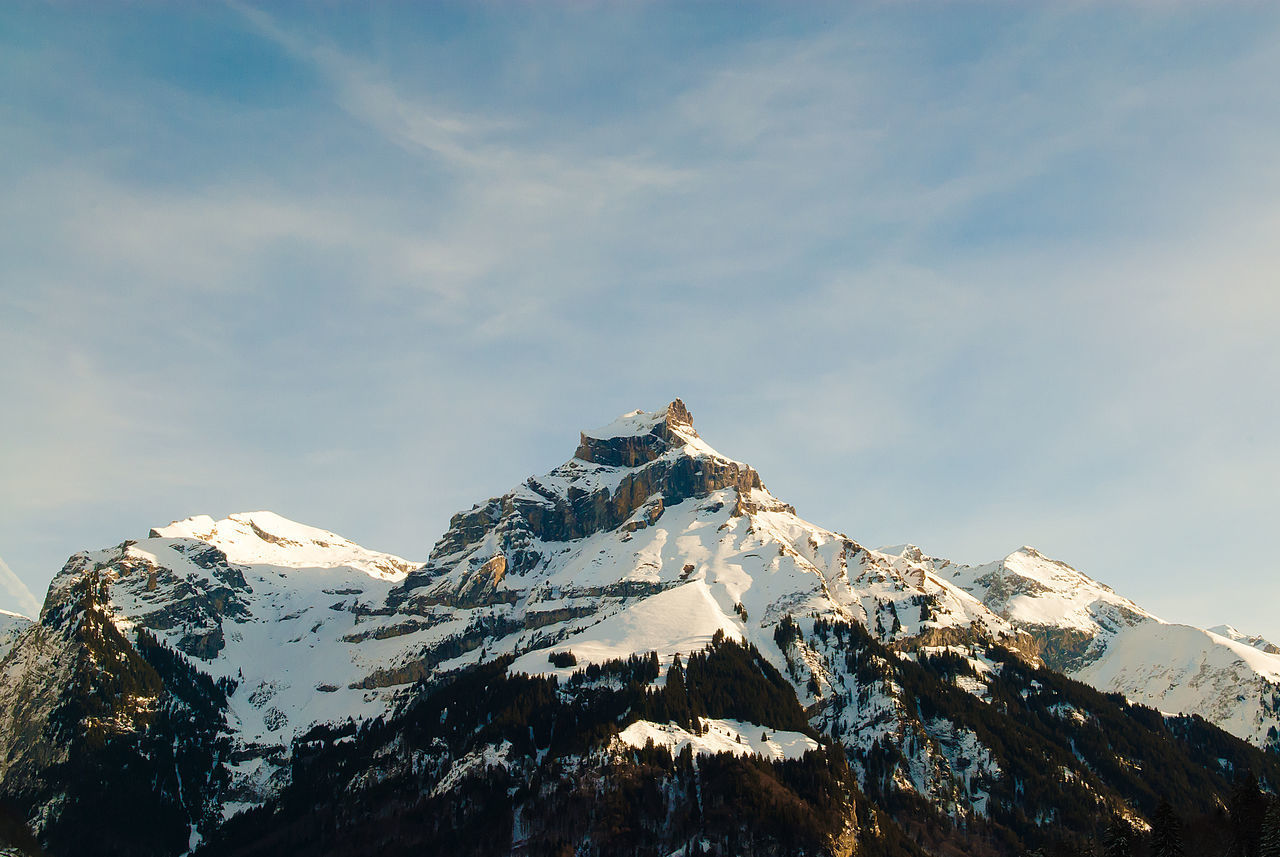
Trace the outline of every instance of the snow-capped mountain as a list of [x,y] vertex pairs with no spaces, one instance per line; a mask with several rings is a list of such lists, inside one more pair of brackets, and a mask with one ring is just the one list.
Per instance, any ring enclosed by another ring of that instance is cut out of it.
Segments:
[[0,610],[0,660],[7,653],[20,633],[33,623],[30,618],[8,611]]
[[468,651],[445,659],[430,652],[416,662],[424,669],[455,668],[485,656],[523,652],[512,670],[567,676],[571,668],[550,666],[545,650],[571,650],[581,664],[652,651],[663,657],[700,650],[717,632],[769,649],[775,624],[787,613],[879,625],[886,640],[953,628],[1013,638],[1011,627],[965,592],[921,567],[905,568],[839,534],[802,521],[792,507],[771,496],[753,469],[718,453],[699,438],[683,405],[677,401],[663,413],[633,412],[603,428],[584,433],[574,458],[543,477],[531,478],[508,493],[456,516],[426,564],[393,590],[391,602],[431,623],[469,629],[461,636],[446,636]]
[[1235,642],[1242,642],[1254,648],[1269,654],[1280,654],[1280,647],[1258,635],[1249,635],[1242,632],[1230,625],[1220,624],[1206,630]]
[[1259,746],[1280,750],[1280,650],[1259,637],[1247,637],[1226,625],[1210,631],[1165,621],[1070,566],[1025,547],[996,562],[970,568],[925,556],[917,547],[888,549],[927,567],[973,596],[1034,640],[1034,651],[1048,666],[1107,692],[1118,692],[1135,701],[1166,711],[1201,715],[1235,735]]
[[[415,564],[388,554],[368,550],[332,533],[292,522],[267,511],[233,515],[219,522],[203,515],[151,530],[151,538],[125,542],[115,548],[76,554],[52,581],[45,606],[45,630],[79,621],[85,578],[92,574],[101,590],[99,602],[114,627],[128,637],[142,628],[189,658],[202,674],[236,685],[228,700],[227,725],[235,746],[227,812],[274,792],[287,765],[290,741],[313,723],[377,717],[386,711],[392,688],[358,686],[361,679],[398,655],[405,640],[387,641],[376,630],[386,617],[377,615],[392,588]],[[33,696],[46,704],[33,710],[30,676],[18,675],[0,687],[0,734],[22,701],[27,719],[42,717],[59,703],[58,683],[47,685]],[[38,660],[29,669],[43,669]]]
[[[453,517],[424,564],[364,548],[340,536],[265,512],[187,518],[109,549],[75,554],[52,582],[38,623],[0,615],[0,796],[25,807],[32,826],[69,845],[112,792],[68,792],[66,770],[98,770],[105,747],[136,770],[162,764],[167,774],[151,777],[169,827],[155,830],[154,854],[195,846],[234,813],[284,795],[314,749],[351,723],[342,740],[381,741],[371,724],[402,721],[426,695],[499,664],[492,686],[543,676],[581,702],[609,687],[659,695],[709,646],[732,662],[744,650],[767,687],[775,674],[798,703],[742,711],[704,689],[706,712],[669,721],[640,718],[638,701],[615,727],[610,752],[653,744],[700,754],[727,750],[798,761],[804,750],[840,744],[861,787],[873,795],[914,794],[950,817],[1016,825],[1008,807],[1067,789],[1079,805],[1117,806],[1129,789],[1083,746],[1108,747],[1083,735],[1066,751],[1055,734],[1018,724],[1023,703],[1067,728],[1099,731],[1125,711],[1031,670],[1036,663],[1172,714],[1197,713],[1258,746],[1278,747],[1280,656],[1253,641],[1164,622],[1087,576],[1028,547],[976,568],[930,557],[912,545],[870,550],[844,534],[809,523],[768,491],[754,468],[718,453],[699,436],[682,401],[658,412],[635,411],[582,435],[568,462]],[[360,773],[352,789],[407,775],[437,799],[464,780],[496,767],[532,777],[548,751],[537,747],[525,763],[502,742],[473,747],[439,735],[389,771]],[[1009,728],[1058,762],[1057,779],[1032,789],[1026,779],[1040,776],[993,736]],[[373,756],[399,760],[405,746],[396,732]],[[650,690],[607,675],[643,671]],[[1017,811],[1035,817],[1050,805],[1028,803]]]

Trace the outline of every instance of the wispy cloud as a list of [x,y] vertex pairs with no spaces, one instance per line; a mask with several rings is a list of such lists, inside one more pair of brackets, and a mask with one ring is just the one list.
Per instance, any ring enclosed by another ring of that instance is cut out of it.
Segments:
[[663,165],[634,154],[611,156],[594,152],[557,153],[544,148],[505,144],[499,138],[519,133],[520,126],[511,120],[451,112],[418,96],[407,95],[373,65],[346,54],[323,40],[308,38],[281,25],[259,8],[237,3],[233,5],[257,31],[318,72],[331,85],[335,102],[347,113],[405,150],[432,157],[471,179],[498,186],[501,200],[507,205],[536,207],[567,203],[591,211],[621,195],[650,188],[666,188],[689,178],[688,171]]
[[[518,12],[449,24],[457,52],[439,59],[433,6],[418,17],[402,9],[367,41],[358,21],[240,5],[216,8],[225,36],[178,62],[132,33],[104,29],[98,50],[72,50],[61,31],[21,53],[22,68],[0,76],[0,136],[12,153],[0,207],[0,363],[23,368],[0,379],[1,544],[35,586],[72,550],[113,542],[179,515],[269,506],[407,555],[423,554],[452,512],[570,454],[575,429],[683,394],[712,442],[759,467],[772,487],[816,520],[867,540],[904,541],[978,560],[1032,540],[1122,587],[1142,585],[1151,544],[1211,513],[1263,533],[1280,413],[1259,391],[1280,369],[1272,332],[1280,320],[1274,285],[1280,122],[1267,107],[1280,65],[1274,16],[1238,10],[1196,23],[1194,8],[1155,13],[1091,6],[989,8],[866,6],[838,15],[797,6],[779,20],[676,27],[667,7],[556,9],[527,33]],[[492,77],[442,68],[473,53],[495,66]],[[1159,554],[1170,575],[1196,566],[1170,545]]]
[[0,589],[3,593],[10,606],[16,607],[15,611],[32,618],[38,616],[40,608],[39,603],[30,590],[0,557]]

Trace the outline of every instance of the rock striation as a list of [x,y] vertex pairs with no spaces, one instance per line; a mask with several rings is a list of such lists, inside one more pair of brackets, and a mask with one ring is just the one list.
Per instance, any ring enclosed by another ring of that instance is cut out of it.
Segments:
[[[692,414],[678,398],[658,413],[635,411],[598,430],[582,433],[573,458],[543,477],[531,477],[511,491],[452,517],[449,531],[439,540],[425,566],[413,572],[392,592],[390,604],[410,608],[441,604],[476,606],[511,600],[500,588],[503,574],[524,575],[536,570],[548,558],[544,545],[579,539],[624,526],[631,531],[651,525],[668,506],[730,488],[742,495],[764,487],[756,470],[720,455],[704,443],[694,429]],[[457,574],[460,562],[466,569]]]

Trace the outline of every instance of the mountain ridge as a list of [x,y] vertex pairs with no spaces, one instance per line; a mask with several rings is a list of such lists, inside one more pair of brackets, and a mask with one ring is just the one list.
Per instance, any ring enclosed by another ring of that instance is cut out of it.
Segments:
[[[864,788],[890,758],[895,786],[960,816],[996,817],[990,801],[1007,760],[982,745],[985,715],[929,716],[907,692],[906,663],[958,657],[965,666],[946,677],[970,698],[990,707],[1000,698],[1006,652],[1127,697],[1171,712],[1201,709],[1231,733],[1273,750],[1280,746],[1280,656],[1209,632],[1166,623],[1081,572],[1025,546],[992,563],[969,567],[930,556],[911,544],[876,551],[806,520],[768,491],[755,469],[718,453],[697,434],[687,407],[678,399],[659,412],[632,411],[601,428],[582,432],[571,460],[455,515],[423,564],[365,548],[334,533],[263,512],[186,518],[105,550],[76,553],[51,584],[39,622],[18,629],[0,666],[0,742],[55,740],[44,723],[69,705],[63,686],[77,676],[92,698],[136,712],[107,731],[145,757],[152,698],[201,714],[192,722],[225,743],[197,810],[184,810],[193,842],[237,812],[275,800],[296,780],[299,749],[307,734],[334,724],[382,722],[447,677],[501,661],[511,681],[522,675],[570,686],[581,675],[635,658],[654,657],[656,688],[708,646],[740,645],[786,681],[812,724],[844,747]],[[0,753],[0,782],[52,783],[60,756],[38,757]],[[123,663],[136,663],[128,692],[100,658],[84,660],[86,627]],[[21,792],[39,829],[56,829],[58,795],[35,787]],[[1173,642],[1181,646],[1177,667],[1158,671]],[[74,664],[74,671],[46,681],[48,663]],[[650,735],[672,734],[662,722],[635,728]],[[783,724],[750,721],[767,733]],[[900,749],[883,758],[886,740]]]

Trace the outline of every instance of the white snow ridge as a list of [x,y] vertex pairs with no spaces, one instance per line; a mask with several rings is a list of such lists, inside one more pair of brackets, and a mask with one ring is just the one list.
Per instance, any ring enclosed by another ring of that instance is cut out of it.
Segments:
[[[769,492],[755,470],[717,452],[699,436],[679,399],[661,411],[631,411],[603,428],[583,433],[572,460],[455,516],[424,564],[365,548],[341,536],[263,511],[186,519],[153,530],[148,538],[74,556],[51,586],[47,608],[71,605],[78,582],[97,574],[106,599],[102,607],[126,638],[145,628],[212,678],[235,682],[228,713],[236,806],[249,806],[274,794],[287,779],[292,741],[315,724],[368,720],[390,712],[401,692],[419,680],[508,655],[511,672],[567,677],[587,665],[656,651],[662,666],[703,648],[718,634],[754,647],[845,740],[870,745],[904,722],[903,703],[891,686],[861,694],[840,669],[840,655],[815,633],[821,623],[858,624],[905,657],[951,651],[969,659],[971,672],[956,683],[982,701],[992,666],[966,650],[965,641],[988,639],[1025,653],[1042,652],[1050,667],[1169,712],[1198,712],[1240,737],[1264,746],[1280,720],[1280,655],[1267,643],[1224,627],[1211,632],[1165,622],[1087,575],[1024,546],[995,562],[971,568],[931,556],[911,544],[871,551],[839,532],[810,523]],[[704,718],[698,731],[647,721],[632,723],[618,736],[618,747],[659,745],[700,754],[724,751],[793,759],[818,745],[805,735],[760,724]],[[937,723],[919,741],[922,755],[907,779],[923,793],[938,786],[928,766],[965,762],[965,787],[997,773],[974,736]],[[36,684],[54,693],[57,676],[33,682],[51,661],[33,656],[5,659],[0,711],[21,709],[7,689]],[[36,633],[28,620],[0,612],[0,656]],[[502,765],[506,750],[493,746],[457,769]],[[804,635],[779,646],[780,623],[793,617]],[[570,651],[575,663],[558,667],[548,655]]]

